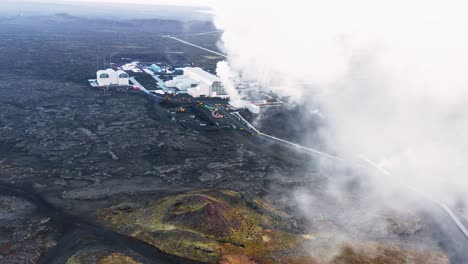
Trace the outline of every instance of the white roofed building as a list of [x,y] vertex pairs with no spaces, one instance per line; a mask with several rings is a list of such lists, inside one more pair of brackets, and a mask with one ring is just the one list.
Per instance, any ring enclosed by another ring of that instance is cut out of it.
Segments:
[[118,85],[129,85],[129,76],[125,71],[121,70],[117,70],[116,72],[118,79]]
[[173,87],[178,89],[182,91],[187,91],[188,89],[198,85],[198,81],[183,75],[181,76],[177,76],[175,77],[171,80],[165,82],[166,86],[169,87]]
[[191,88],[188,89],[187,92],[190,95],[195,98],[202,97],[208,97],[208,96],[210,93],[209,87],[207,86],[201,85],[203,86],[198,86]]
[[122,85],[129,85],[129,76],[125,71],[121,70],[116,71],[110,68],[105,70],[101,70],[97,72],[97,82],[99,86]]
[[118,85],[118,78],[116,72],[112,69],[107,69],[105,70],[101,70],[97,72],[97,81],[100,86]]
[[217,76],[205,71],[198,67],[188,67],[183,69],[183,75],[175,77],[173,80],[166,82],[166,86],[171,87],[177,88],[182,91],[187,91],[188,94],[196,98],[201,96],[210,97],[216,97],[227,98],[228,96],[226,92],[222,83],[221,79]]
[[110,85],[110,75],[108,75],[104,70],[100,70],[96,72],[97,76],[97,81],[98,85],[104,86],[105,85]]

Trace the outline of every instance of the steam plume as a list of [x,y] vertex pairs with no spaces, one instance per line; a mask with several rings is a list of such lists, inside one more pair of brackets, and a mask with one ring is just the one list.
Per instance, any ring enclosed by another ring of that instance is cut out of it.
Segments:
[[240,108],[245,106],[245,101],[242,100],[241,96],[236,88],[236,84],[235,84],[239,79],[238,73],[237,75],[235,71],[232,71],[230,67],[226,61],[222,61],[217,63],[217,74],[221,79],[223,83],[225,89],[229,96],[230,100],[230,105]]
[[468,18],[463,11],[468,7],[464,1],[420,0],[409,1],[359,0],[350,1],[340,0],[320,1],[316,0],[266,1],[237,0],[233,1],[221,1],[216,7],[216,26],[223,30],[222,47],[228,55],[230,67],[245,78],[257,81],[267,87],[281,87],[276,93],[290,96],[298,102],[307,104],[310,98],[314,98],[327,122],[327,129],[322,138],[328,138],[328,147],[347,157],[365,156],[393,172],[393,176],[384,176],[374,182],[376,190],[388,190],[389,183],[402,182],[445,202],[453,202],[467,194],[468,178],[468,70]]

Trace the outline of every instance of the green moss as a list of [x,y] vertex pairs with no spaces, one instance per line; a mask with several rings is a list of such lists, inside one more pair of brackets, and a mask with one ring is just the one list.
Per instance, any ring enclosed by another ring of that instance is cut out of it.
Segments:
[[158,248],[163,251],[180,257],[208,263],[217,263],[221,256],[221,249],[216,241],[208,239],[198,234],[187,231],[173,230],[175,231],[165,231],[156,233],[138,232],[135,237]]
[[345,245],[334,259],[329,262],[331,264],[401,264],[405,263],[424,264],[448,264],[450,263],[448,258],[437,252],[417,252],[405,249],[393,244],[362,243],[357,243],[352,246]]
[[223,190],[219,192],[222,193],[222,194],[227,196],[233,198],[240,200],[241,199],[241,195],[237,192],[230,190]]
[[280,229],[276,223],[281,214],[274,207],[259,199],[255,199],[253,208],[241,199],[241,195],[233,191],[211,191],[204,190],[165,197],[150,203],[132,212],[124,212],[116,214],[109,213],[103,219],[121,233],[137,238],[158,248],[167,253],[194,260],[210,263],[217,263],[223,255],[230,254],[240,255],[262,260],[262,264],[275,263],[289,255],[301,256],[305,254],[301,245],[305,240],[302,236],[289,233]]
[[71,256],[67,261],[66,264],[83,264],[82,258],[80,256],[75,255]]
[[[396,264],[408,258],[415,260],[414,264],[449,264],[448,259],[442,255],[418,254],[393,247],[385,247],[379,244],[361,246],[366,250],[358,250],[347,246],[330,262],[320,261],[311,256],[306,245],[315,239],[322,240],[330,240],[334,236],[323,233],[313,236],[294,233],[287,228],[287,215],[261,199],[256,198],[247,203],[242,199],[241,195],[233,191],[215,191],[201,190],[165,197],[151,202],[131,212],[122,212],[114,213],[110,210],[101,210],[98,219],[108,224],[115,230],[123,234],[137,238],[167,253],[192,260],[209,263],[242,263],[246,261],[265,264],[281,263],[302,264],[322,263],[335,264],[380,264],[385,263]],[[76,257],[72,257],[67,264],[81,264],[82,260]],[[436,258],[441,262],[427,262]],[[329,248],[322,248],[325,252]]]
[[126,255],[121,253],[115,252],[114,252],[110,254],[102,257],[99,259],[98,264],[142,264],[142,263],[135,260],[129,256]]
[[192,212],[200,210],[204,207],[207,206],[208,202],[198,202],[200,203],[188,204],[183,204],[179,206],[172,211],[173,214],[182,214],[190,212]]
[[252,202],[253,204],[253,208],[255,209],[260,213],[268,214],[273,217],[278,218],[284,218],[289,216],[285,213],[275,208],[274,206],[259,198],[254,198]]
[[99,250],[95,250],[83,249],[85,250],[80,250],[76,252],[73,256],[69,258],[65,264],[143,264],[137,261],[131,257],[123,253],[104,250],[103,251]]

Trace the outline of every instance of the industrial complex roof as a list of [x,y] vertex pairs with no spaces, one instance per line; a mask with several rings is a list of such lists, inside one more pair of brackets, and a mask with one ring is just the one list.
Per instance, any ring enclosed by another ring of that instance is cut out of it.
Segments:
[[211,85],[215,82],[221,82],[221,79],[217,76],[205,71],[202,69],[198,67],[188,67],[183,69],[185,75],[192,77],[192,78],[200,81],[205,83],[209,85]]

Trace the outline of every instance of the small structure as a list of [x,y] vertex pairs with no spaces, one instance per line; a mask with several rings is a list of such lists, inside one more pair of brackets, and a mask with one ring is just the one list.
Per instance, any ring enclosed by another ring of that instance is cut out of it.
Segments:
[[120,67],[125,71],[134,71],[135,73],[136,68],[137,70],[140,62],[138,61],[134,61],[130,63],[125,64]]
[[118,80],[115,71],[112,69],[107,69],[105,70],[99,70],[97,73],[97,81],[98,85],[102,86],[106,86],[118,84]]
[[260,112],[260,107],[258,105],[252,104],[248,104],[246,108],[252,113],[255,114],[259,114]]
[[148,68],[155,73],[162,73],[163,71],[163,69],[159,66],[155,64],[153,64]]
[[116,73],[118,77],[118,85],[129,85],[129,76],[125,71],[121,70],[117,70]]
[[121,70],[116,71],[110,68],[105,70],[101,70],[97,72],[97,82],[99,86],[124,85],[129,85],[129,76],[125,71]]

